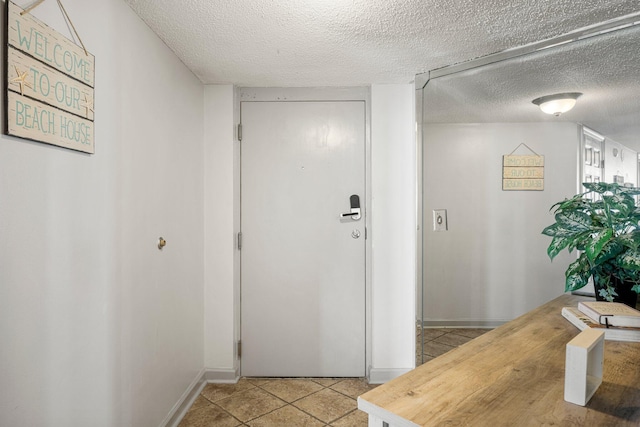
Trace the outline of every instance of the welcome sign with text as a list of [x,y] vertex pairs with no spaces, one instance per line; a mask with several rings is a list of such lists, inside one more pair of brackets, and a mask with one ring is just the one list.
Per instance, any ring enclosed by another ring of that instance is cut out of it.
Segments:
[[503,155],[503,191],[544,191],[544,156],[536,155]]
[[29,14],[20,14],[24,11],[12,2],[7,2],[6,65],[6,89],[5,130],[7,134],[88,153],[94,153],[94,72],[95,58],[73,42],[50,28]]

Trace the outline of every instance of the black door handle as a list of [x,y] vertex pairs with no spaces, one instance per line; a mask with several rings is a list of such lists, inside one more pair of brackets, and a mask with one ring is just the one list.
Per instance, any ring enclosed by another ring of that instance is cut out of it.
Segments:
[[351,217],[355,221],[359,220],[361,217],[360,200],[358,195],[355,194],[350,196],[350,207],[351,212],[347,213],[341,213],[341,218]]

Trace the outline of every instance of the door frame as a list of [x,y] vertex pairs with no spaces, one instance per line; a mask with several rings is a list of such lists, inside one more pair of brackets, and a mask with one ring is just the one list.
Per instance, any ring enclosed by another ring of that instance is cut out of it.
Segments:
[[[238,87],[235,91],[234,103],[235,143],[234,151],[235,165],[235,180],[238,185],[234,185],[235,200],[237,201],[234,229],[236,233],[240,231],[242,214],[241,197],[241,172],[240,143],[237,130],[240,120],[240,110],[241,102],[252,101],[258,102],[263,101],[363,101],[365,105],[365,213],[364,217],[366,230],[365,251],[365,374],[369,378],[372,359],[372,316],[371,279],[372,275],[371,260],[372,251],[371,242],[371,194],[371,104],[370,87],[328,87],[306,88],[264,88]],[[234,299],[235,303],[234,338],[236,343],[241,340],[240,332],[241,308],[240,294],[241,278],[240,252],[236,246],[237,261],[234,266],[236,280],[234,280]],[[234,357],[236,372],[240,371],[241,360],[238,356],[237,345],[234,351]]]

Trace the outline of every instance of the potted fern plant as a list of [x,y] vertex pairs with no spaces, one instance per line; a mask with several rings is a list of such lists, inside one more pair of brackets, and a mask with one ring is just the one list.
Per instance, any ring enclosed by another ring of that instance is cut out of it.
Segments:
[[635,196],[640,195],[640,188],[631,188],[612,183],[583,183],[587,191],[552,206],[556,222],[543,230],[542,234],[552,237],[547,253],[551,260],[566,248],[570,253],[575,249],[581,252],[577,260],[571,263],[566,272],[565,291],[575,291],[585,286],[592,277],[597,299],[609,301],[619,301],[635,307],[640,289],[640,208],[636,203]]

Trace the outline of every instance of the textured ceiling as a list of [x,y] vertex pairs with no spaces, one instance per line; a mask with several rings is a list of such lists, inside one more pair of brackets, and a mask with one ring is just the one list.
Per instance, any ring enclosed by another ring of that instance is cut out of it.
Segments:
[[[640,24],[615,31],[519,57],[428,81],[424,94],[425,120],[430,123],[510,122],[565,121],[584,124],[602,134],[640,152]],[[544,114],[530,101],[541,96],[565,92],[582,92],[575,108],[559,117]]]
[[231,83],[241,86],[343,86],[411,82],[416,74],[558,35],[579,28],[631,13],[638,9],[638,0],[446,0],[216,0],[125,0],[204,83]]
[[[415,75],[554,37],[640,11],[640,3],[635,0],[279,0],[124,0],[205,84],[225,83],[239,86],[276,87],[348,86],[413,82]],[[597,41],[579,42],[444,78],[432,80],[428,86],[427,120],[435,122],[527,121],[562,120],[582,123],[640,152],[640,35],[629,29],[602,37]],[[539,96],[572,91],[585,93],[574,110],[558,118],[541,115],[529,101]]]

